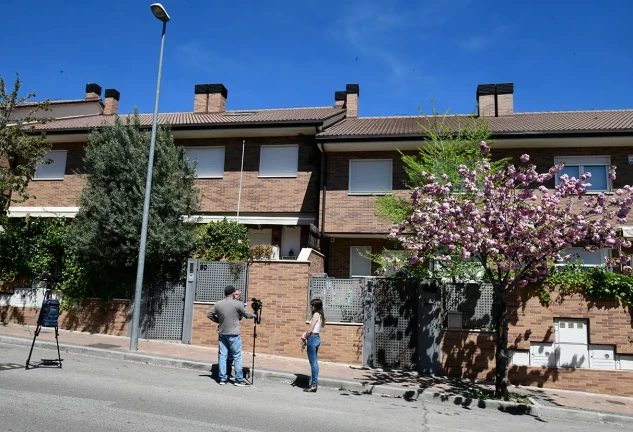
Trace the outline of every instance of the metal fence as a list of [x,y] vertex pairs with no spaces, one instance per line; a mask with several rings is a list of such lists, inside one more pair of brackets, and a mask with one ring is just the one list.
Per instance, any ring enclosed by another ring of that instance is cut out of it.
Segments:
[[366,283],[364,279],[341,279],[324,277],[322,278],[310,278],[309,285],[307,318],[310,319],[309,301],[315,298],[319,298],[323,301],[325,318],[329,322],[358,323],[363,323],[363,313],[366,287]]
[[143,336],[149,339],[156,339],[179,340],[182,338],[183,327],[185,287],[183,284],[157,283],[152,285],[149,289],[145,299],[147,311],[146,320],[146,334]]
[[211,262],[197,261],[195,301],[204,302],[215,302],[225,298],[224,291],[226,286],[231,285],[241,292],[241,300],[245,302],[248,297],[247,293],[248,281],[248,267],[247,263],[241,262]]
[[444,284],[442,296],[443,300],[442,317],[443,327],[449,327],[449,314],[455,314],[458,318],[461,313],[461,328],[470,329],[493,329],[493,286],[490,284],[481,284],[471,283],[469,284]]

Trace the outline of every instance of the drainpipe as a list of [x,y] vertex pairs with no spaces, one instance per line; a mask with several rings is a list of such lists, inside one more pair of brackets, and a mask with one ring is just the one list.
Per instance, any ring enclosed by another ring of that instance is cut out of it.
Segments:
[[322,192],[321,213],[321,222],[320,227],[321,235],[324,236],[325,224],[325,216],[326,200],[327,184],[326,180],[327,166],[327,155],[324,146],[321,142],[316,144],[321,152],[321,188]]

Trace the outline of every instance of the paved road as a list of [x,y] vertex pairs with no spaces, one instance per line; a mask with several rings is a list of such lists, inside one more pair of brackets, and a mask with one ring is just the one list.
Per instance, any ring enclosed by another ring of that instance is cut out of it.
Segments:
[[[322,387],[317,394],[308,394],[287,384],[259,380],[250,388],[217,385],[209,376],[199,372],[70,354],[64,354],[64,369],[40,368],[27,371],[22,369],[29,350],[19,346],[0,344],[0,429],[7,432],[32,431],[96,432],[101,431],[292,431],[313,432],[336,431],[486,431],[509,430],[518,432],[575,431],[623,431],[619,427],[569,421],[543,420],[529,416],[515,416],[491,410],[467,409],[439,403],[408,402],[398,399],[352,394]],[[54,358],[54,351],[36,349],[33,359]]]

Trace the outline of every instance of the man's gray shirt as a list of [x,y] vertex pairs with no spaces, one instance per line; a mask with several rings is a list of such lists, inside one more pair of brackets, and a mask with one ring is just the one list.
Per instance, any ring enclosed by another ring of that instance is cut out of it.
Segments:
[[220,335],[240,335],[240,321],[242,317],[253,319],[255,315],[248,313],[244,307],[244,304],[238,300],[225,298],[214,305],[208,313],[208,318],[215,322],[219,322],[219,327],[218,331]]

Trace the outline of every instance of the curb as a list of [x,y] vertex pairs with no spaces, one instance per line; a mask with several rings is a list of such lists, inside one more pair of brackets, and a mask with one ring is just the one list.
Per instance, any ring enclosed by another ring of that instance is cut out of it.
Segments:
[[[629,416],[591,411],[585,411],[565,408],[549,407],[539,404],[529,405],[493,400],[482,400],[450,395],[445,393],[383,385],[372,385],[367,382],[350,381],[324,377],[319,380],[319,386],[362,394],[402,398],[408,401],[415,401],[419,400],[436,403],[448,403],[464,407],[477,407],[481,409],[492,409],[516,415],[531,415],[535,417],[541,417],[609,424],[633,427],[633,416]],[[59,344],[60,352],[149,364],[209,372],[213,363],[203,362],[144,354],[125,352],[67,344]],[[290,384],[296,381],[297,376],[286,372],[255,369],[254,378]],[[0,344],[18,345],[30,347],[32,340],[16,337],[0,336]],[[40,349],[57,350],[55,342],[36,341],[35,346]]]
[[[59,343],[60,352],[126,361],[209,372],[212,367],[213,363],[136,353],[125,352]],[[363,394],[404,398],[408,400],[416,400],[415,395],[422,392],[399,387],[383,385],[372,385],[367,382],[350,381],[324,377],[319,380],[319,386]],[[262,379],[291,384],[297,380],[297,375],[286,372],[256,369],[254,373],[254,379]],[[30,348],[32,341],[27,339],[16,337],[0,336],[0,344],[20,345]],[[41,341],[36,341],[35,348],[50,350],[58,350],[55,342]]]
[[535,417],[581,421],[593,423],[601,423],[633,427],[633,416],[622,415],[592,411],[585,411],[566,408],[548,407],[540,404],[528,405],[510,402],[491,400],[484,400],[468,398],[461,396],[454,396],[437,392],[433,393],[424,391],[421,395],[423,400],[431,402],[438,402],[449,403],[464,407],[470,407],[475,406],[482,409],[492,409],[516,415],[531,415]]

